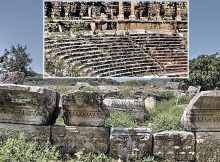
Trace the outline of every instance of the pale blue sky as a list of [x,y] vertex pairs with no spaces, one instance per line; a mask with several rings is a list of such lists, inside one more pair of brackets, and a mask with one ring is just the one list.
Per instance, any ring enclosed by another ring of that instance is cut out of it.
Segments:
[[[0,55],[3,54],[5,48],[9,49],[12,44],[18,44],[27,45],[28,51],[33,59],[31,66],[37,73],[42,73],[43,57],[43,23],[42,19],[43,5],[43,0],[1,0],[0,5]],[[220,19],[219,15],[220,0],[201,1],[197,0],[190,0],[190,59],[202,54],[210,54],[220,52],[220,45],[219,41],[220,35]]]

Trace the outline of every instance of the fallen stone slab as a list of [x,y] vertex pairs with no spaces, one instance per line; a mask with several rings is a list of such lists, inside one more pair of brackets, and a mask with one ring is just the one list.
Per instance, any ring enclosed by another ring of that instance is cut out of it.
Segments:
[[147,128],[113,128],[111,129],[110,142],[110,156],[116,159],[120,158],[125,161],[125,160],[130,161],[135,161],[140,160],[144,157],[146,157],[152,154],[152,139],[153,141],[152,136],[151,129]]
[[143,102],[143,100],[133,99],[117,99],[105,98],[103,102],[107,108],[111,111],[116,111],[133,112],[143,112],[144,114],[145,110],[144,100]]
[[8,84],[0,84],[0,123],[9,123],[26,124],[43,125],[47,125],[54,124],[59,113],[59,98],[60,98],[59,94],[51,90],[46,89],[44,88],[33,86],[20,85]]
[[184,128],[188,131],[220,131],[220,91],[216,90],[214,91],[203,91],[197,94],[191,101],[185,110],[183,115],[182,118],[182,124]]
[[48,143],[50,139],[50,126],[46,126],[28,125],[16,124],[0,123],[0,140],[1,142],[5,142],[8,138],[15,138],[22,134],[23,134],[26,140],[29,141],[36,141],[42,145]]
[[105,119],[109,116],[109,112],[105,106],[104,107],[102,95],[96,92],[77,91],[72,93],[68,94],[62,96],[62,103],[64,119],[65,124],[71,126],[104,126]]
[[220,160],[220,132],[196,132],[196,155],[197,159],[196,160],[200,162],[204,162],[211,161],[219,162]]
[[21,72],[4,72],[6,73],[1,73],[0,76],[0,84],[22,84],[24,80],[25,76],[25,73]]
[[110,132],[109,128],[105,127],[92,127],[72,126],[52,126],[52,141],[53,145],[57,146],[61,153],[68,153],[72,154],[84,149],[86,153],[107,153],[109,150],[109,136]]
[[153,153],[156,158],[160,161],[169,161],[173,162],[180,161],[194,161],[195,159],[195,137],[193,133],[192,132],[172,131],[164,131],[166,132],[155,133],[154,136],[154,146]]

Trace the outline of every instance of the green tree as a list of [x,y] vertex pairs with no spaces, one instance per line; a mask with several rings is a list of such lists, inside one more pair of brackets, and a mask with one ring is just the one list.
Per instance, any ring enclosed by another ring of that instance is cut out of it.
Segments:
[[184,82],[188,85],[193,85],[195,86],[200,85],[202,88],[202,90],[212,90],[216,88],[220,88],[220,57],[219,53],[214,54],[208,55],[204,54],[199,56],[198,57],[191,60],[190,59],[189,75],[189,79],[171,79],[171,81],[175,81]]
[[205,90],[211,90],[217,88],[215,87],[220,87],[220,56],[217,52],[216,54],[208,55],[201,55],[197,57],[197,58],[190,61],[190,73],[189,84],[194,85],[198,85],[202,86],[202,89]]
[[16,46],[12,45],[10,49],[10,50],[5,49],[4,55],[0,57],[0,63],[1,69],[7,71],[11,72],[15,71],[24,72],[26,74],[28,73],[29,65],[32,61],[31,57],[30,59],[30,55],[27,51],[26,52],[27,48],[25,45],[23,48],[23,46],[19,44]]

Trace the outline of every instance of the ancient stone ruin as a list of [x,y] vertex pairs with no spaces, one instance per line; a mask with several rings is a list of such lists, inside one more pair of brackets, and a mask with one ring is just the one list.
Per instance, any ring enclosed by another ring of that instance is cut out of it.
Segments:
[[[150,128],[116,128],[104,125],[105,119],[109,116],[109,112],[103,101],[102,95],[96,92],[80,91],[76,91],[72,93],[63,95],[60,101],[60,95],[53,91],[44,88],[31,86],[8,84],[0,84],[0,141],[4,141],[10,137],[16,137],[22,132],[28,141],[36,140],[43,146],[48,140],[59,149],[61,153],[68,153],[72,154],[84,148],[87,153],[105,153],[116,159],[135,161],[139,160],[143,157],[149,155],[154,156],[157,161],[191,161],[206,162],[208,158],[219,162],[220,139],[219,120],[218,114],[219,112],[219,101],[220,91],[205,91],[201,92],[194,97],[185,111],[182,118],[182,123],[186,131],[166,131],[153,134]],[[54,125],[55,120],[61,111],[66,125]],[[60,112],[59,104],[62,107]]]
[[187,77],[188,64],[187,29],[188,24],[187,1],[169,2],[165,1],[161,2],[143,1],[145,2],[120,2],[77,2],[45,1],[45,47],[44,51],[45,55],[45,62],[47,66],[45,73],[50,76],[66,77],[87,76],[106,77],[110,76],[114,77],[153,76],[183,77]]
[[220,115],[220,91],[216,90],[214,91],[203,91],[197,94],[191,101],[187,108],[186,108],[184,113],[182,117],[182,124],[184,128],[188,131],[191,131],[195,133],[196,145],[195,147],[196,149],[197,160],[200,162],[204,162],[208,159],[214,161],[219,161],[220,159],[219,153],[220,149],[220,129],[219,124],[220,118],[219,113]]

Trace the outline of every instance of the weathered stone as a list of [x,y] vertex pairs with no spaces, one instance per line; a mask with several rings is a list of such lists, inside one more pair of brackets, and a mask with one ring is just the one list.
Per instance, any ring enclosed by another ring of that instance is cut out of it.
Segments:
[[22,72],[7,72],[5,73],[1,73],[0,76],[0,84],[22,84],[24,80],[25,76],[26,75]]
[[85,82],[78,82],[74,85],[80,88],[84,87],[91,86],[89,83]]
[[18,137],[22,133],[27,141],[36,141],[40,143],[40,144],[44,144],[50,140],[50,126],[44,126],[28,125],[16,124],[0,123],[0,141],[4,141],[9,138],[13,138]]
[[118,86],[98,86],[98,88],[105,98],[106,97],[113,97],[119,94],[120,92],[121,94],[121,91]]
[[109,116],[109,112],[105,107],[103,103],[103,100],[102,95],[96,92],[87,92],[77,91],[72,93],[65,95],[62,96],[62,102],[64,114],[64,121],[66,125],[70,125],[75,126],[79,125],[82,126],[104,126],[105,119]]
[[110,143],[110,153],[111,157],[116,158],[120,158],[124,160],[133,161],[137,161],[139,158],[139,160],[143,157],[150,155],[152,152],[152,136],[151,129],[147,128],[112,128],[111,130]]
[[203,91],[197,94],[191,101],[185,110],[183,115],[182,118],[182,124],[185,129],[189,131],[220,131],[220,91],[215,90],[217,91]]
[[145,102],[145,108],[147,109],[151,109],[156,107],[156,98],[154,97],[147,97],[144,102]]
[[220,161],[220,132],[196,132],[196,157],[198,162],[205,162],[209,161],[218,162]]
[[161,161],[165,160],[172,161],[194,161],[195,157],[195,138],[193,133],[189,132],[169,131],[166,132],[162,132],[154,134],[154,156],[160,160]]
[[39,125],[54,124],[59,113],[59,106],[58,108],[59,100],[59,94],[53,91],[44,88],[33,86],[16,85],[10,84],[0,84],[0,122],[7,123],[33,124]]
[[145,110],[145,106],[143,100],[131,99],[115,99],[106,98],[103,102],[109,110],[113,110],[126,111],[143,111]]
[[179,82],[167,82],[167,87],[171,89],[174,89],[179,90],[186,91],[188,87],[187,86],[185,83]]
[[200,92],[201,86],[195,86],[197,87],[193,86],[189,86],[188,90],[187,91],[188,95],[190,96],[194,96],[198,93]]
[[53,126],[52,129],[52,141],[53,145],[57,146],[61,153],[71,153],[71,154],[79,151],[83,149],[85,149],[86,154],[87,153],[91,152],[92,153],[107,153],[109,149],[109,128],[105,127],[91,127],[71,126]]

